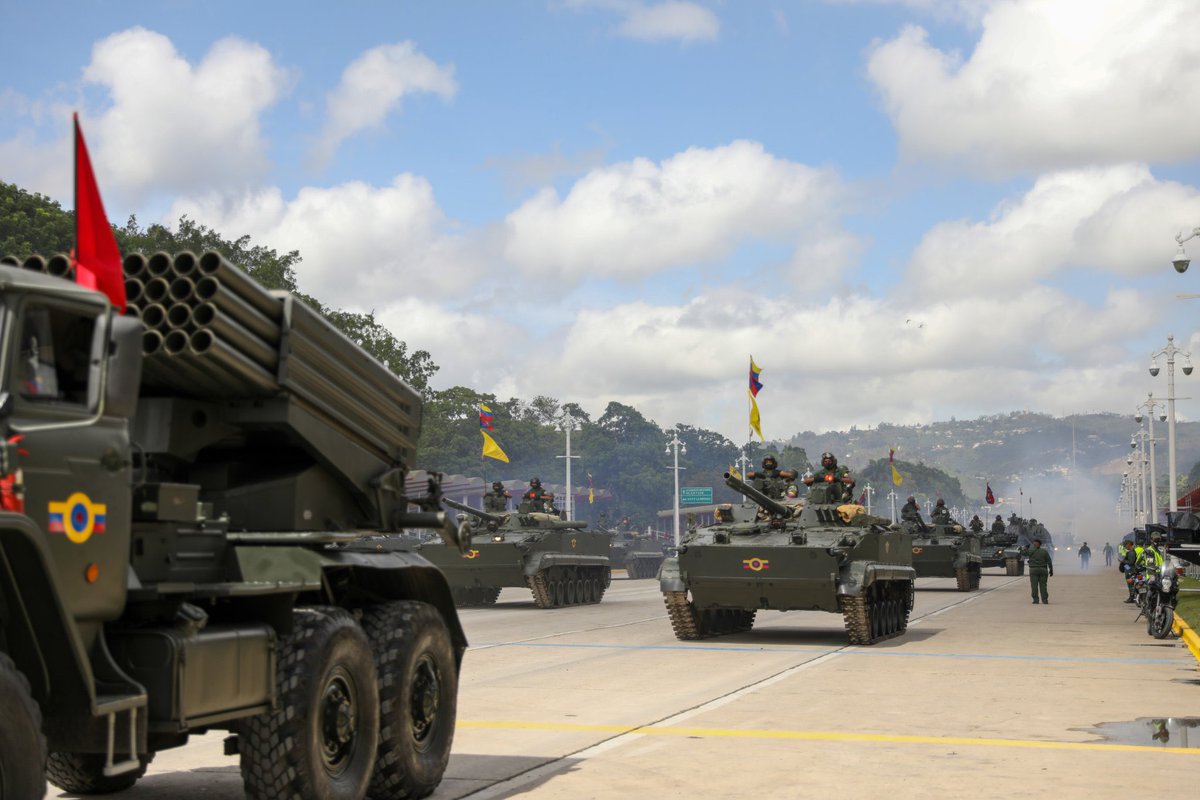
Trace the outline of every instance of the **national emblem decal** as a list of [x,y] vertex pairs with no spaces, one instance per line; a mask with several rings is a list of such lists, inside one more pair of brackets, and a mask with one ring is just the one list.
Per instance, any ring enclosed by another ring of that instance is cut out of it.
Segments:
[[923,548],[914,546],[912,549],[912,553],[915,554],[920,554],[923,552]]
[[570,545],[572,549],[576,549],[577,547],[577,538],[574,537],[570,539]]
[[94,503],[84,492],[75,492],[62,502],[48,502],[49,515],[48,530],[52,533],[65,533],[70,541],[77,544],[85,543],[94,534],[103,534],[106,530],[106,504]]
[[743,569],[747,569],[758,572],[769,568],[769,560],[754,557],[752,558],[744,559],[742,562]]
[[480,551],[476,549],[471,549],[462,555],[465,558],[472,559],[478,557],[480,553]]

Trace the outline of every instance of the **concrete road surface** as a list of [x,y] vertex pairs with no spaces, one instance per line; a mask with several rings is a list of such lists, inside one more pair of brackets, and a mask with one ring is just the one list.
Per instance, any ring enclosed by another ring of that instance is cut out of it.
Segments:
[[[505,589],[497,606],[461,612],[471,646],[464,659],[453,757],[436,798],[785,798],[841,796],[903,798],[1122,798],[1149,791],[1176,796],[1200,774],[1200,727],[1186,748],[1187,717],[1200,717],[1200,678],[1195,661],[1178,642],[1152,640],[1123,599],[1123,582],[1113,569],[1053,577],[1050,606],[1031,605],[1028,579],[985,572],[980,592],[958,593],[949,579],[921,579],[908,634],[873,647],[847,647],[840,616],[815,612],[762,612],[750,633],[692,642],[674,639],[655,580],[616,580],[600,605],[554,610],[537,610],[527,592]],[[222,734],[209,734],[180,749],[160,753],[138,786],[114,797],[142,800],[234,800],[243,797],[236,758],[222,755]],[[1092,729],[1113,722],[1120,741],[1108,741]],[[54,790],[47,798],[72,797]]]

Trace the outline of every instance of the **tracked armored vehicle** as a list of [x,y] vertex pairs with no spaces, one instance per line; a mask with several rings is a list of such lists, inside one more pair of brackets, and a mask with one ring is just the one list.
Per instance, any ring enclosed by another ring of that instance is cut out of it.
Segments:
[[935,523],[928,525],[921,523],[903,523],[903,527],[912,537],[912,564],[918,577],[955,577],[958,591],[974,591],[979,588],[982,564],[980,538],[956,523]]
[[803,508],[776,501],[727,472],[724,483],[747,497],[748,503],[718,506],[718,523],[689,531],[675,556],[666,558],[660,571],[660,585],[675,636],[683,641],[751,630],[758,610],[817,610],[841,614],[851,644],[871,644],[904,633],[912,606],[914,579],[910,536],[866,515],[861,506],[829,501],[831,486],[814,484]]
[[624,569],[630,579],[654,578],[667,555],[669,546],[636,531],[618,530],[605,531],[610,538],[610,560],[613,569]]
[[406,498],[403,479],[416,448],[422,412],[420,395],[294,296],[265,290],[215,252],[125,258],[128,315],[121,316],[106,296],[71,282],[65,256],[0,267],[0,700],[8,735],[0,737],[0,778],[5,798],[41,798],[48,780],[71,793],[108,793],[133,786],[157,751],[185,745],[192,734],[228,730],[227,752],[238,753],[247,798],[418,797],[431,793],[444,775],[454,731],[458,673],[466,642],[445,577],[417,554],[378,552],[364,537],[416,528],[439,529],[452,549],[458,542],[454,526],[431,498]]
[[980,540],[981,568],[1001,567],[1005,569],[1006,575],[1013,576],[1024,574],[1024,555],[1022,551],[1017,545],[1018,535],[1010,526],[1002,533],[993,533],[989,532],[982,535]]
[[443,504],[466,514],[470,519],[466,533],[470,543],[464,553],[442,543],[432,542],[421,546],[420,553],[440,568],[451,585],[456,602],[462,606],[492,605],[497,601],[502,587],[526,587],[531,590],[535,604],[540,608],[552,608],[600,602],[611,581],[608,535],[586,531],[587,522],[561,520],[558,516],[542,512],[487,512],[444,498]]

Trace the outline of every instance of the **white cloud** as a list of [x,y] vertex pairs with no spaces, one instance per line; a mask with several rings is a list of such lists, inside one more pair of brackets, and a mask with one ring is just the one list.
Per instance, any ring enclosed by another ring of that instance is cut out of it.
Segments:
[[400,107],[405,96],[420,93],[434,93],[446,100],[453,98],[458,87],[453,75],[453,65],[440,65],[417,50],[412,41],[379,46],[367,51],[345,68],[339,84],[326,98],[326,122],[315,151],[316,158],[322,162],[331,157],[341,142],[360,131],[381,126],[388,114]]
[[140,28],[133,28],[102,39],[94,47],[90,64],[84,70],[84,80],[107,88],[111,104],[87,130],[98,172],[103,169],[111,186],[138,195],[151,191],[194,192],[231,185],[241,186],[264,174],[268,168],[266,146],[258,121],[264,111],[280,100],[287,88],[288,75],[262,46],[232,37],[218,40],[196,66],[183,59],[166,36]]
[[1128,277],[1159,273],[1175,248],[1170,239],[1187,221],[1200,218],[1200,196],[1193,188],[1156,180],[1144,165],[1124,165],[1042,175],[1025,195],[1001,206],[987,222],[951,221],[938,224],[927,233],[914,252],[909,268],[914,291],[945,296],[997,293],[1028,286],[1078,264]]
[[592,171],[573,186],[565,198],[547,187],[506,217],[508,258],[528,275],[580,279],[589,275],[630,280],[685,265],[718,263],[745,241],[766,240],[795,244],[808,228],[827,224],[843,190],[832,172],[776,158],[755,142],[741,141],[713,149],[692,148],[657,164],[644,158]]
[[648,3],[637,0],[564,0],[563,6],[578,9],[600,9],[615,12],[621,16],[621,21],[616,29],[617,35],[646,42],[677,41],[686,43],[700,41],[716,41],[720,31],[720,21],[712,11],[696,3],[679,0],[668,0],[664,2]]
[[911,158],[946,161],[968,169],[996,174],[1128,161],[1179,161],[1200,155],[1200,140],[1194,134],[1196,109],[1200,104],[1200,38],[1194,35],[1195,6],[1184,0],[1092,0],[1073,2],[1014,1],[993,5],[983,19],[980,40],[968,56],[935,48],[925,30],[911,25],[871,51],[867,70],[898,133],[902,153]]
[[335,307],[363,309],[385,308],[401,296],[414,292],[433,297],[453,295],[471,284],[484,269],[468,237],[457,234],[435,201],[431,187],[425,179],[405,174],[397,176],[390,186],[380,188],[356,181],[329,188],[304,187],[293,200],[285,200],[277,188],[248,193],[232,201],[217,196],[181,201],[170,212],[168,220],[185,214],[222,232],[230,238],[249,233],[254,242],[285,251],[299,249],[303,262],[296,270],[300,289]]

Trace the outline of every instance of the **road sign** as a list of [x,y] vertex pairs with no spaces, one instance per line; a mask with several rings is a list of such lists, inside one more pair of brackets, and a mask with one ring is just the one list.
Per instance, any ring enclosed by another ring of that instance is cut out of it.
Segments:
[[684,504],[700,504],[709,505],[713,503],[713,487],[680,487],[680,501]]

